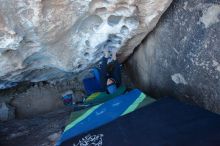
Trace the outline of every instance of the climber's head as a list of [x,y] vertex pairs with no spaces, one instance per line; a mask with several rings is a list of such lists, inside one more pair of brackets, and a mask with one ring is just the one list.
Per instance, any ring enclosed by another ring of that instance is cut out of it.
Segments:
[[112,78],[108,78],[107,81],[107,89],[110,94],[112,94],[117,90],[116,81]]

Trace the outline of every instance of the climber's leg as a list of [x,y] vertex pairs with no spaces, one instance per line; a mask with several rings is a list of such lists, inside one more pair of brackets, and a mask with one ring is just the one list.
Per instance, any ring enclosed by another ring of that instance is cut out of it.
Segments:
[[113,64],[113,69],[111,74],[113,79],[115,79],[116,83],[118,87],[121,85],[121,66],[116,59],[115,61],[114,59]]
[[93,68],[92,70],[93,74],[95,77],[98,83],[99,83],[102,90],[102,91],[106,91],[107,74],[107,58],[103,57],[101,61],[101,63],[99,67],[100,68]]

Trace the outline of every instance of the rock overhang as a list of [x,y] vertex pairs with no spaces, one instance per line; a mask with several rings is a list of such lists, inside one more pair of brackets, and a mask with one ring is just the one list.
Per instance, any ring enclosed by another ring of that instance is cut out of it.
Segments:
[[102,56],[103,49],[108,49],[112,51],[117,51],[120,61],[123,62],[134,50],[146,36],[156,25],[160,17],[170,4],[172,0],[95,0],[77,0],[73,1],[69,0],[65,1],[35,0],[36,1],[28,0],[17,1],[9,0],[2,0],[2,4],[0,7],[0,62],[0,78],[2,85],[7,84],[7,86],[16,82],[27,81],[36,82],[46,80],[52,80],[66,78],[73,74],[84,70],[99,60]]

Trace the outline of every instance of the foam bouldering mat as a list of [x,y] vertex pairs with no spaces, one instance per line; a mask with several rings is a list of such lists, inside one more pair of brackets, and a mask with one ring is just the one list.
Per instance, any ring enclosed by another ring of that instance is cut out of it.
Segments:
[[220,146],[220,116],[200,108],[196,106],[186,104],[171,98],[164,98],[160,100],[142,108],[117,119],[117,120],[93,130],[86,132],[75,137],[67,140],[62,143],[62,146],[128,146]]
[[134,90],[128,92],[122,95],[116,97],[101,104],[82,110],[76,112],[72,112],[69,123],[65,128],[63,133],[61,137],[57,143],[57,145],[61,145],[66,141],[73,138],[78,135],[94,129],[111,122],[119,118],[120,117],[128,114],[143,107],[153,103],[156,101],[152,98],[146,95],[138,89],[134,89]]

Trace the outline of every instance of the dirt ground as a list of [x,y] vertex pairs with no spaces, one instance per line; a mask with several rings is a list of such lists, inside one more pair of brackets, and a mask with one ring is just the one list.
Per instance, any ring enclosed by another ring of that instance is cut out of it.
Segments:
[[47,114],[41,115],[26,119],[23,119],[19,120],[19,119],[8,121],[9,122],[0,123],[0,145],[3,146],[52,146],[54,143],[49,140],[51,135],[61,132],[67,121],[71,111],[70,109],[60,109],[53,112]]

